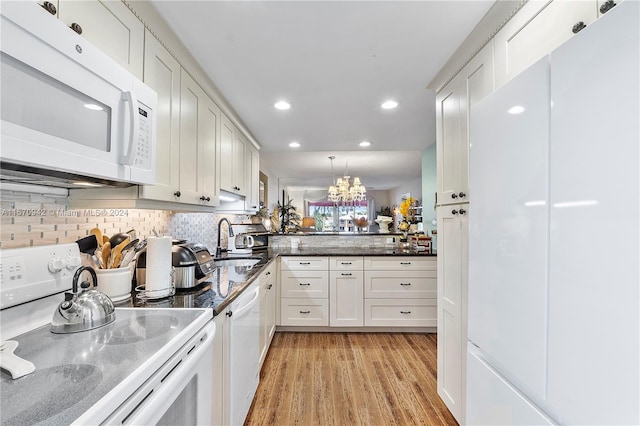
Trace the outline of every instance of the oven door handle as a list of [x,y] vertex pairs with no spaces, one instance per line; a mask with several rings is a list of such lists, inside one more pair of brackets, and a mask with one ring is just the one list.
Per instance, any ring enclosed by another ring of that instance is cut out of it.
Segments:
[[[185,387],[190,384],[194,375],[198,375],[198,381],[203,387],[198,384],[197,424],[205,423],[209,424],[212,415],[211,410],[213,376],[210,367],[210,360],[213,355],[213,342],[216,329],[215,325],[212,321],[192,339],[169,361],[157,372],[111,415],[102,424],[117,424],[128,425],[157,424],[180,394]],[[205,389],[204,395],[199,394]]]

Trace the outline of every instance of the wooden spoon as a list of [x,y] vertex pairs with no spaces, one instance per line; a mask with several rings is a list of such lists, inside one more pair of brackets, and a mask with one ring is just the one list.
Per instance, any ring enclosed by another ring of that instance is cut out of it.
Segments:
[[111,245],[109,241],[108,241],[103,244],[102,251],[104,266],[107,270],[109,267],[109,263],[111,252]]
[[122,252],[123,248],[129,244],[130,240],[128,236],[114,248],[111,253],[110,262],[109,268],[117,268],[116,263],[116,258],[119,264],[122,258]]
[[92,228],[89,233],[95,235],[97,240],[98,246],[100,249],[102,246],[104,241],[103,240],[103,236],[101,230],[98,228]]

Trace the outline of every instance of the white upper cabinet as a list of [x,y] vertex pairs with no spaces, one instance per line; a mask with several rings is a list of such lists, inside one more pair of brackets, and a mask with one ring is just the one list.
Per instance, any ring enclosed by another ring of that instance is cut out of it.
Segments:
[[245,153],[245,185],[247,189],[245,196],[245,206],[246,210],[257,211],[259,208],[259,178],[260,166],[259,153],[255,150],[251,148],[249,143],[247,142]]
[[223,113],[221,125],[221,189],[234,193],[242,195],[246,195],[245,180],[245,146],[249,144],[244,137],[232,122]]
[[546,0],[531,0],[495,35],[495,75],[496,87],[501,86],[548,53],[566,41],[585,26],[590,25],[598,16],[598,1]]
[[84,1],[68,0],[59,0],[58,5],[58,18],[68,26],[72,28],[113,59],[128,70],[139,79],[143,80],[143,66],[144,24],[119,0],[88,0]]
[[145,55],[144,82],[158,93],[157,143],[156,184],[141,187],[141,197],[148,199],[179,202],[181,198],[179,177],[180,173],[179,155],[180,151],[180,91],[181,67],[177,62],[152,34],[147,32],[145,44]]
[[460,203],[468,201],[469,193],[468,164],[469,140],[469,110],[472,105],[493,91],[493,43],[489,42],[458,74],[451,82],[440,91],[436,97],[437,167],[437,203],[442,204]]
[[181,202],[211,206],[217,205],[219,200],[219,187],[216,181],[216,155],[217,131],[220,121],[220,110],[193,79],[183,70],[181,80],[180,138],[180,198]]

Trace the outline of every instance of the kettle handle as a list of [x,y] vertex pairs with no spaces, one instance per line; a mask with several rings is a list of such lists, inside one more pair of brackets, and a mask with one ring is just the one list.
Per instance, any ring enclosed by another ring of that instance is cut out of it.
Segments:
[[254,246],[255,240],[254,242],[254,237],[251,235],[246,235],[248,242],[246,245],[247,248],[250,248]]
[[77,269],[74,275],[72,283],[72,290],[75,295],[78,291],[78,281],[82,272],[86,270],[87,271],[89,271],[93,281],[94,287],[97,287],[98,284],[97,279],[97,275],[94,269],[88,266],[81,266],[81,267]]

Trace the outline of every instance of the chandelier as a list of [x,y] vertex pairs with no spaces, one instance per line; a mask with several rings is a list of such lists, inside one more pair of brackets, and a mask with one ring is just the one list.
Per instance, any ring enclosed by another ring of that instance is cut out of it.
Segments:
[[[366,188],[361,183],[359,177],[354,177],[353,184],[350,184],[350,176],[347,175],[346,169],[343,177],[335,181],[335,177],[333,185],[330,185],[328,191],[328,200],[335,203],[339,202],[360,201],[366,200]],[[333,161],[336,156],[330,156],[332,173],[335,176],[333,170]]]

